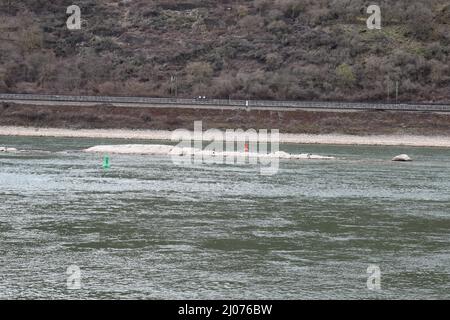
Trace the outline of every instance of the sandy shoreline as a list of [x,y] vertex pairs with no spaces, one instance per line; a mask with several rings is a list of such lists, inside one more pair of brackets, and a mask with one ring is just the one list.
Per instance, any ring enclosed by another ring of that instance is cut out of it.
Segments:
[[[324,144],[347,145],[374,145],[397,146],[436,147],[441,147],[450,148],[450,137],[446,136],[424,136],[402,135],[384,135],[360,136],[337,134],[320,134],[316,135],[310,134],[286,134],[280,133],[280,143],[309,144]],[[160,130],[140,130],[118,129],[81,129],[41,128],[0,126],[0,136],[21,136],[44,137],[61,137],[84,138],[121,139],[156,140],[171,140],[172,136],[172,131]]]

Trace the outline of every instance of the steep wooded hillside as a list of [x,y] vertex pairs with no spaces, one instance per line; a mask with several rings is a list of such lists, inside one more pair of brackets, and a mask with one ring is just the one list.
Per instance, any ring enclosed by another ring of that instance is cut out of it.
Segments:
[[[164,97],[172,96],[187,97],[202,95],[219,98],[325,100],[387,101],[394,98],[396,82],[398,82],[399,99],[405,101],[450,102],[450,4],[448,0],[409,0],[387,1],[338,0],[253,0],[249,1],[217,0],[122,0],[24,0],[20,1],[0,0],[0,92],[58,93],[112,95],[134,95]],[[382,30],[366,30],[367,8],[371,4],[379,4],[382,10]],[[67,6],[75,4],[81,8],[82,30],[71,31],[66,28]]]

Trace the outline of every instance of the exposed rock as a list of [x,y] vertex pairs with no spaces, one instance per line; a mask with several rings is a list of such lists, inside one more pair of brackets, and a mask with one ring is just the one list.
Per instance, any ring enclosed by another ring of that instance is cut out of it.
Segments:
[[91,147],[83,151],[93,153],[128,154],[153,155],[189,156],[198,155],[205,157],[211,156],[212,157],[245,157],[268,158],[291,159],[303,159],[326,160],[332,160],[336,158],[332,157],[310,154],[292,154],[281,151],[266,154],[262,153],[256,153],[237,151],[228,151],[226,150],[222,151],[204,150],[188,147],[181,147],[169,145],[152,145],[134,144],[132,145],[102,145]]
[[412,161],[412,160],[409,156],[405,154],[400,154],[402,155],[399,155],[393,158],[392,161]]

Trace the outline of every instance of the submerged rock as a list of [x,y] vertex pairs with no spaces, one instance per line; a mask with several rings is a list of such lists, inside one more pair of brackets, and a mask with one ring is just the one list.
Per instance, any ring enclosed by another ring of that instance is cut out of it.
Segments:
[[402,155],[399,155],[393,158],[392,161],[412,161],[412,160],[409,156],[405,154],[400,154]]

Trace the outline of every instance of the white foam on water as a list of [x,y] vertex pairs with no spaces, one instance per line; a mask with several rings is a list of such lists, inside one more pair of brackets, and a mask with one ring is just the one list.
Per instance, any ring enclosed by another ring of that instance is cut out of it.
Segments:
[[324,156],[304,153],[300,154],[292,154],[282,151],[278,151],[274,153],[267,153],[269,154],[232,151],[217,152],[210,150],[203,150],[195,148],[181,148],[176,146],[166,145],[151,145],[132,144],[128,145],[101,145],[92,147],[84,150],[85,152],[94,153],[128,154],[153,155],[191,156],[192,155],[218,156],[237,157],[247,157],[268,158],[293,159],[331,160],[335,157]]

